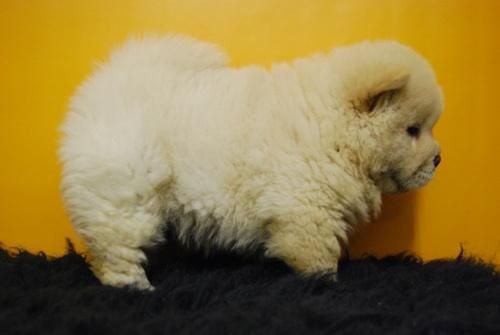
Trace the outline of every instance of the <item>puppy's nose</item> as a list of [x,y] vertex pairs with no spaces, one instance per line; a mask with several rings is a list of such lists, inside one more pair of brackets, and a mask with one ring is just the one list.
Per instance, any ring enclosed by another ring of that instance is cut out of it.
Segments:
[[441,161],[441,157],[440,155],[436,155],[433,160],[434,166],[437,167],[439,166],[437,165],[439,165]]

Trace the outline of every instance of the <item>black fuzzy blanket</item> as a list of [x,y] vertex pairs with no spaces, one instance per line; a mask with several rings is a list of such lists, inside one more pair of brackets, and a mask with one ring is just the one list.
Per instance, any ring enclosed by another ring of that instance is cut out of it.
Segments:
[[470,334],[500,334],[500,274],[491,266],[460,256],[454,260],[442,260],[424,263],[412,256],[397,256],[378,259],[368,257],[361,260],[346,260],[341,263],[337,283],[320,278],[301,279],[280,262],[220,253],[209,257],[170,248],[159,253],[162,257],[152,260],[148,273],[157,289],[152,294],[101,286],[87,268],[84,258],[70,249],[65,257],[50,259],[43,255],[34,255],[20,251],[15,257],[0,249],[0,334],[264,334]]

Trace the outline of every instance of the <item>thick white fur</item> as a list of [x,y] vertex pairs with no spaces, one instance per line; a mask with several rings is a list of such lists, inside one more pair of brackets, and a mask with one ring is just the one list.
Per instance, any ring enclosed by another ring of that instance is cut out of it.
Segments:
[[[276,64],[270,70],[257,66],[230,69],[225,55],[213,45],[180,36],[169,36],[164,38],[132,39],[114,53],[78,90],[62,128],[64,135],[60,155],[64,165],[62,191],[72,222],[88,245],[93,271],[103,283],[116,286],[132,285],[142,289],[151,288],[141,264],[146,261],[142,249],[161,241],[166,220],[175,226],[181,240],[232,248],[249,248],[262,245],[269,256],[280,258],[301,273],[336,270],[338,258],[352,228],[373,218],[379,211],[382,192],[404,191],[421,186],[430,180],[434,171],[433,159],[440,151],[430,132],[442,109],[441,93],[428,64],[410,49],[394,42],[367,42],[287,63]],[[406,128],[417,124],[422,131],[418,137],[408,136]]]

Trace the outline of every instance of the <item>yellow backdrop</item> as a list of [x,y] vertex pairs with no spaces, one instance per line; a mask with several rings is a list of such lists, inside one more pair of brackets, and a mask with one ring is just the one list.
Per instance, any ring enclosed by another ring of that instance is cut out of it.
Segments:
[[374,252],[379,255],[409,249],[427,259],[457,255],[461,243],[470,252],[500,263],[500,211],[498,202],[500,161],[499,146],[500,102],[497,80],[500,76],[500,1],[471,0],[295,0],[170,0],[66,0],[26,1],[0,0],[0,187],[0,241],[7,246],[21,246],[32,251],[42,250],[54,255],[64,252],[66,236],[76,241],[79,250],[83,250],[64,213],[58,189],[60,169],[56,156],[58,137],[57,128],[63,117],[68,100],[75,88],[90,72],[96,61],[104,60],[110,48],[125,40],[129,35],[147,32],[180,32],[218,43],[227,51],[236,66],[252,63],[268,64],[327,49],[333,46],[369,39],[396,39],[412,46],[426,56],[434,66],[445,93],[446,110],[435,132],[443,147],[443,162],[433,183],[417,193],[387,197],[382,218],[375,224],[367,227],[353,240],[352,253]]

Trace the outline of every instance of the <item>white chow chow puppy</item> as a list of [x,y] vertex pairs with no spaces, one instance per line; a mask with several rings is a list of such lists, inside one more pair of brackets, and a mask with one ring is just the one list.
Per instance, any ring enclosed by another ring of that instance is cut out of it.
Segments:
[[142,266],[146,259],[143,249],[161,241],[166,225],[174,225],[181,241],[195,240],[196,244],[238,249],[262,247],[268,256],[281,259],[298,272],[306,274],[336,270],[341,250],[353,228],[374,218],[380,210],[381,193],[412,190],[425,184],[431,179],[440,160],[440,148],[432,136],[432,129],[443,109],[442,95],[430,65],[412,50],[395,42],[367,42],[272,66],[270,70],[257,66],[230,68],[225,55],[214,45],[179,36],[170,37],[133,39],[117,50],[78,90],[62,127],[63,139],[60,154],[63,165],[62,193],[73,224],[88,246],[92,270],[102,283],[114,286],[132,286],[142,289],[152,289]]

